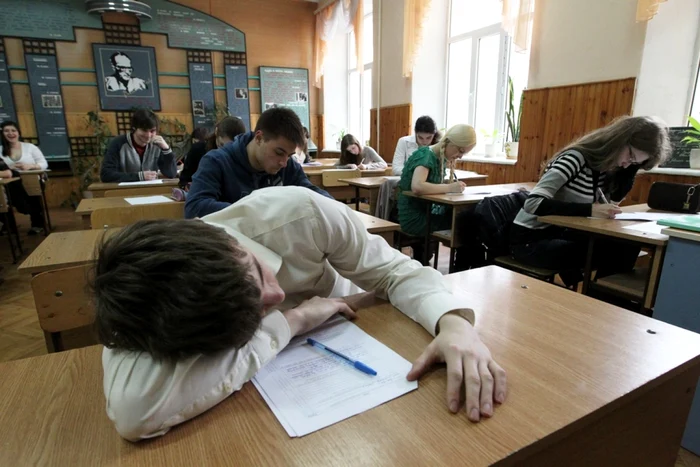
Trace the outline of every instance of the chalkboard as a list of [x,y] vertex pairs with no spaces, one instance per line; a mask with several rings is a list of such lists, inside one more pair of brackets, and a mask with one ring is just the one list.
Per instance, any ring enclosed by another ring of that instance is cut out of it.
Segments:
[[208,63],[195,63],[189,62],[189,76],[194,128],[203,127],[213,131],[216,119],[212,64]]
[[242,119],[247,129],[252,130],[250,127],[250,118],[249,95],[247,71],[247,66],[230,65],[226,65],[225,69],[227,100],[228,110],[229,114]]
[[141,31],[148,33],[160,33],[168,35],[168,45],[172,48],[182,48],[241,52],[245,52],[245,36],[241,31],[211,16],[173,2],[162,0],[148,0],[147,4],[151,5],[153,20],[141,22]]
[[299,117],[302,123],[306,128],[310,130],[309,91],[308,69],[298,68],[270,67],[259,66],[261,106],[262,111],[272,107],[287,107],[293,110]]
[[6,58],[4,53],[0,53],[0,122],[8,120],[17,122],[17,118],[16,114],[11,86],[9,80],[9,72],[7,68]]
[[687,134],[688,130],[693,129],[690,127],[671,127],[669,130],[669,134],[673,150],[671,156],[667,162],[660,167],[673,168],[690,168],[690,153],[691,149],[700,147],[697,143],[683,143],[682,140]]
[[25,60],[37,131],[41,150],[47,160],[68,160],[70,156],[70,145],[66,130],[66,121],[65,117],[56,57],[48,55],[25,54]]
[[1,0],[2,8],[0,15],[0,30],[4,36],[74,41],[74,27],[102,29],[102,22],[99,16],[89,15],[85,10],[84,0]]

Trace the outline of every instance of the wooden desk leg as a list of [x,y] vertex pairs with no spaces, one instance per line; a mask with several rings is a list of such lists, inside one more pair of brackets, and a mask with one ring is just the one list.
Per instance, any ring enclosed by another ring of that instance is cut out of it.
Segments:
[[44,331],[45,341],[48,353],[53,353],[58,352],[64,350],[62,340],[61,333],[55,333]]
[[592,261],[593,253],[595,238],[590,235],[589,239],[584,270],[584,275],[582,287],[582,294],[587,295],[591,279],[592,271]]
[[8,212],[3,214],[3,221],[7,229],[7,236],[13,260],[13,264],[17,264],[18,256],[15,250],[15,247],[12,236],[13,234],[10,224],[9,209],[12,208],[8,206]]
[[[14,215],[14,211],[12,202],[11,197],[10,190],[5,190],[7,198],[7,205],[8,209],[6,214],[9,218],[7,233],[9,237],[14,234],[11,232],[10,225],[14,226],[14,233],[17,244],[17,248],[20,256],[24,254],[22,244],[16,219]],[[14,249],[13,251],[13,264],[17,262],[17,260],[14,254]]]
[[355,203],[356,211],[359,212],[360,210],[360,187],[356,186],[355,187]]
[[368,189],[369,193],[369,208],[370,210],[369,214],[373,216],[376,216],[376,211],[377,203],[378,199],[379,189]]
[[89,215],[83,215],[82,218],[83,229],[88,230],[92,229],[91,228],[91,220]]
[[665,253],[665,246],[660,245],[655,247],[649,270],[649,274],[644,294],[643,307],[643,311],[650,312],[654,305],[657,290],[662,266]]

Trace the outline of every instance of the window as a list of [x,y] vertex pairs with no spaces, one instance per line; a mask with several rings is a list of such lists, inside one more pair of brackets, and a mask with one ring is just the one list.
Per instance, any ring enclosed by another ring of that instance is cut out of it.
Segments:
[[692,97],[691,95],[692,100],[691,105],[690,116],[694,117],[695,119],[700,120],[700,69],[696,76],[694,91]]
[[353,134],[363,145],[367,143],[370,137],[370,116],[372,85],[373,39],[373,29],[372,0],[364,0],[363,40],[362,47],[363,60],[364,64],[362,75],[356,69],[355,42],[355,36],[353,31],[347,34],[348,49],[348,90],[347,94],[348,106],[348,133]]
[[514,82],[516,115],[520,101],[520,96],[527,82],[529,53],[511,53],[511,40],[501,28],[501,3],[497,0],[452,0],[450,15],[450,36],[448,42],[448,59],[446,107],[446,117],[447,127],[460,123],[471,124],[480,134],[474,153],[484,153],[484,143],[495,139],[502,140],[506,130],[505,111],[508,104],[508,76],[510,75]]

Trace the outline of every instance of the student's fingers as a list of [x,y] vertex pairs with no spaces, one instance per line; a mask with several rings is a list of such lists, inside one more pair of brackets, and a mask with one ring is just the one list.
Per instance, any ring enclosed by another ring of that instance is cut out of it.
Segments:
[[493,402],[494,382],[494,378],[485,361],[479,361],[478,368],[481,383],[480,394],[480,412],[483,417],[491,417],[493,414]]
[[505,370],[492,359],[488,364],[488,368],[494,378],[494,401],[500,404],[505,402],[507,390],[507,378]]
[[363,308],[369,307],[375,304],[375,292],[364,292],[344,297],[342,300],[350,306],[353,310],[357,311]]
[[336,306],[336,312],[341,314],[346,317],[350,319],[355,319],[357,316],[356,312],[346,303],[340,299]]
[[430,343],[425,349],[421,355],[416,359],[406,377],[408,381],[414,381],[420,378],[433,364],[437,359],[437,354],[434,346]]
[[466,358],[462,356],[464,368],[465,396],[465,401],[467,416],[470,421],[477,422],[480,420],[480,405],[481,381],[477,365],[476,360],[472,358]]
[[451,412],[456,413],[459,411],[460,406],[461,390],[463,385],[464,377],[462,361],[460,354],[457,352],[448,352],[445,357],[447,376],[446,401]]

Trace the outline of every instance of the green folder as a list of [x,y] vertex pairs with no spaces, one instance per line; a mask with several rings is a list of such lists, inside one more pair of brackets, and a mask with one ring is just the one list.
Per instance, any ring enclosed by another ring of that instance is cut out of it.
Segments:
[[665,219],[661,219],[657,221],[658,224],[675,228],[700,232],[700,215],[687,215],[685,216],[679,216]]

